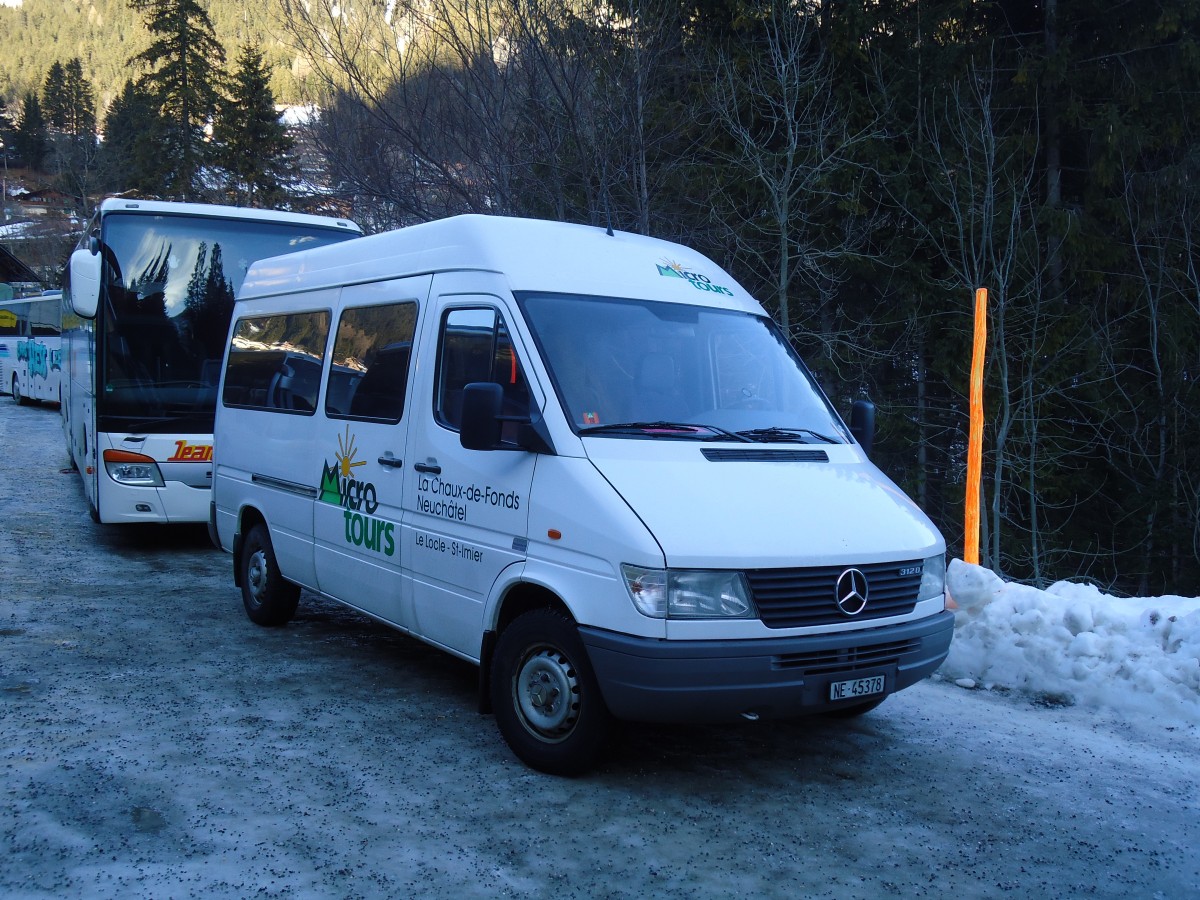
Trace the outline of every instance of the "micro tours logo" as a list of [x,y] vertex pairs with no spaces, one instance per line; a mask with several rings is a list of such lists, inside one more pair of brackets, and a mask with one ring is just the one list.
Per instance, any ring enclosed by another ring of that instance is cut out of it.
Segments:
[[354,478],[354,470],[367,464],[365,460],[355,460],[358,450],[348,425],[343,437],[339,434],[335,462],[324,464],[321,478],[319,501],[342,507],[345,528],[344,537],[348,544],[381,553],[389,558],[395,553],[394,523],[373,517],[379,505],[374,483]]

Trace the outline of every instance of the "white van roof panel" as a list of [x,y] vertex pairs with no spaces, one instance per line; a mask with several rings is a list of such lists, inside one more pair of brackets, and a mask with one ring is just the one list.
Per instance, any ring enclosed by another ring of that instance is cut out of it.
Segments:
[[424,274],[453,271],[490,271],[505,277],[511,290],[632,297],[765,313],[762,307],[726,272],[702,254],[681,245],[627,232],[609,233],[598,227],[511,217],[462,215],[256,262],[248,272],[238,299],[296,292]]

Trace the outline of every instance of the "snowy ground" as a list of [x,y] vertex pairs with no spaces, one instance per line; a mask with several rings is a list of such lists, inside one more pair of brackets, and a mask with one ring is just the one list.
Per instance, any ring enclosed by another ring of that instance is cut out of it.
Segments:
[[959,608],[953,645],[939,676],[968,689],[1011,690],[1034,695],[1050,703],[1114,710],[1124,713],[1200,724],[1200,599],[1171,596],[1132,599],[1109,596],[1090,585],[1060,581],[1044,591],[1016,583],[1007,583],[989,570],[954,559],[948,571],[948,589]]
[[[286,628],[260,628],[247,621],[227,556],[211,548],[204,527],[97,526],[87,514],[81,479],[67,467],[57,410],[0,399],[0,702],[0,897],[4,900],[158,900],[162,898],[352,900],[519,898],[535,900],[724,900],[731,897],[873,900],[886,897],[1176,899],[1200,896],[1200,721],[1196,713],[1194,641],[1188,670],[1182,627],[1196,621],[1196,601],[1155,601],[1162,614],[1154,626],[1140,604],[1102,597],[1083,587],[1037,593],[954,563],[950,581],[962,608],[952,678],[921,681],[859,719],[806,719],[721,726],[629,726],[595,771],[576,780],[542,776],[517,762],[477,703],[477,676],[472,666],[307,592]],[[1172,691],[1137,686],[1178,664]],[[1058,658],[1095,675],[1054,682]],[[1175,691],[1180,696],[1170,719],[1148,715]],[[956,687],[967,677],[996,690]],[[1138,715],[1111,710],[1119,697]]]

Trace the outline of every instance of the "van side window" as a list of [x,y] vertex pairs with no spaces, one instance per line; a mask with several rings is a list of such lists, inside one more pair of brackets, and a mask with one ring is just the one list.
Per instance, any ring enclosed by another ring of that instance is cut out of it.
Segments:
[[530,398],[526,379],[504,320],[494,309],[456,309],[448,311],[443,319],[439,347],[439,363],[435,402],[435,414],[438,422],[457,431],[461,421],[462,395],[465,385],[476,382],[490,382],[500,384],[504,393],[502,411],[504,415],[527,416],[530,410]]
[[330,326],[330,312],[319,311],[239,319],[235,326],[230,348],[222,398],[224,405],[305,414],[315,412],[325,348]]
[[417,313],[417,303],[405,302],[378,306],[351,308],[344,311],[338,325],[325,400],[325,413],[333,418],[361,418],[398,422],[403,414],[408,372]]

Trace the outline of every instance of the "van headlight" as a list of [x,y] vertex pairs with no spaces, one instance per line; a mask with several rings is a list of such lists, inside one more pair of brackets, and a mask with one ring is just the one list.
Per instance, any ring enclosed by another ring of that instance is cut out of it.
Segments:
[[941,554],[933,557],[926,558],[923,562],[922,576],[917,600],[928,600],[944,596],[945,589],[946,567],[945,555]]
[[103,451],[103,459],[107,473],[115,481],[124,485],[134,486],[163,487],[164,483],[159,467],[153,458],[145,455],[121,450],[109,449]]
[[689,619],[720,618],[755,618],[756,614],[743,573],[738,572],[695,570],[649,569],[623,564],[622,570],[630,596],[636,608],[644,615],[656,618]]

